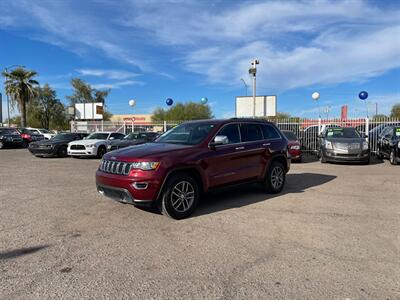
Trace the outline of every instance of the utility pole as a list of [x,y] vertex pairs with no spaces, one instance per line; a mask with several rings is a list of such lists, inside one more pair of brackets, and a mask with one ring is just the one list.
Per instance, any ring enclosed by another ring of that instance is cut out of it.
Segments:
[[260,60],[254,59],[253,60],[251,63],[251,67],[249,70],[249,74],[252,74],[253,76],[253,118],[257,117],[256,116],[256,74],[257,70],[256,65],[258,65]]

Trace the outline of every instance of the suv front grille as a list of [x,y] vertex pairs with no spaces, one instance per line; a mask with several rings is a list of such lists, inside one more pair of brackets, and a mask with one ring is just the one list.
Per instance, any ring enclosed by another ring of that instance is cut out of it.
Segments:
[[102,160],[102,161],[99,168],[102,172],[120,175],[129,175],[129,173],[131,169],[131,163],[122,162],[106,160]]

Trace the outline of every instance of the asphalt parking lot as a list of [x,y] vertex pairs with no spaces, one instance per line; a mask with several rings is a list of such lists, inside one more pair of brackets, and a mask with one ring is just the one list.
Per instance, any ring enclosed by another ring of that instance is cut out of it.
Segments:
[[370,166],[326,164],[311,161],[292,165],[284,192],[279,195],[266,195],[255,186],[248,186],[206,196],[194,216],[188,219],[176,221],[158,214],[115,202],[99,195],[95,190],[94,173],[99,163],[98,159],[42,159],[33,157],[24,149],[0,151],[0,299],[97,298],[129,298],[258,299],[262,298],[317,299],[400,299],[400,167],[392,166],[387,162],[374,161]]

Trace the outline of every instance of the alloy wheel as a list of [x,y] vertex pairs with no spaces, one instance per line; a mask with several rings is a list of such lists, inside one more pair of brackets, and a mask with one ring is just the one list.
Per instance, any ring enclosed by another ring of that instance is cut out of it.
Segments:
[[271,176],[271,184],[274,189],[279,189],[282,185],[284,181],[284,171],[280,166],[276,166],[272,171]]
[[171,199],[171,203],[174,209],[179,212],[185,212],[189,209],[191,208],[195,199],[195,190],[191,183],[187,181],[180,181],[174,186],[170,195]]

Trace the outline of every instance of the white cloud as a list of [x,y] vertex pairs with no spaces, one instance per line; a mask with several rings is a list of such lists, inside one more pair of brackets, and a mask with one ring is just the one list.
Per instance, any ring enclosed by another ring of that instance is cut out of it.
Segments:
[[[256,1],[226,2],[190,1],[138,1],[130,0],[112,1],[98,0],[94,2],[8,0],[0,2],[0,9],[7,18],[0,17],[1,27],[15,27],[28,28],[34,24],[35,38],[69,49],[81,55],[90,49],[97,49],[109,57],[134,66],[145,72],[157,72],[162,76],[173,79],[164,65],[158,63],[166,58],[174,63],[178,73],[182,70],[200,74],[207,83],[229,86],[239,86],[241,77],[246,78],[250,60],[255,57],[260,58],[259,75],[259,90],[278,91],[320,84],[325,85],[353,81],[367,80],[400,66],[400,8],[394,5],[378,7],[379,3],[358,0],[318,1]],[[122,80],[132,78],[127,74],[115,73],[111,75],[104,70],[84,70],[87,76],[114,76],[107,79]],[[164,54],[156,58],[149,55],[149,49],[160,51]]]
[[115,89],[120,88],[124,86],[140,85],[144,85],[145,83],[140,81],[128,80],[124,81],[123,81],[111,83],[103,83],[91,84],[92,87],[96,89]]
[[134,77],[141,75],[140,74],[132,72],[120,70],[115,70],[95,69],[78,69],[77,72],[84,76],[104,77],[104,78],[120,80],[126,79]]

